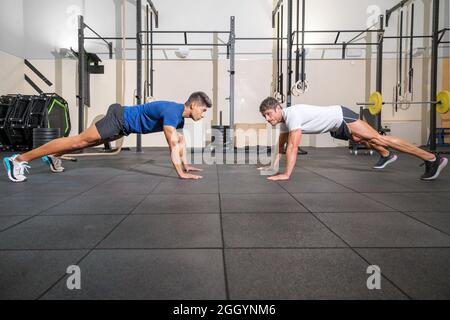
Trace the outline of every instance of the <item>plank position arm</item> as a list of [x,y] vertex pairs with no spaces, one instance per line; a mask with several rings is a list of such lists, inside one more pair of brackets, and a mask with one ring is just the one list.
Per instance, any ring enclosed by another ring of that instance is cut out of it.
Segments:
[[279,153],[277,156],[278,160],[280,160],[284,145],[284,143],[287,136],[288,142],[286,150],[286,162],[287,160],[286,167],[284,173],[283,173],[266,178],[273,181],[282,180],[288,180],[293,171],[296,163],[299,145],[301,141],[302,135],[302,129],[297,129],[289,132],[289,134],[280,134],[279,141]]
[[202,170],[193,167],[188,164],[187,160],[185,140],[183,135],[179,134],[174,127],[170,126],[164,126],[163,128],[164,134],[168,144],[171,156],[171,160],[174,167],[180,179],[193,179],[197,180],[202,178],[202,176],[191,174],[187,172],[191,171],[200,171]]
[[29,151],[18,156],[16,159],[21,162],[22,161],[31,162],[31,161],[46,155],[60,155],[74,151],[97,145],[104,143],[95,125],[93,125],[87,129],[80,134],[75,136],[65,137],[55,139],[35,149]]
[[268,166],[262,166],[258,168],[258,170],[265,171],[271,171],[278,170],[278,166],[280,159],[281,161],[282,156],[285,152],[284,147],[288,139],[289,132],[281,132],[279,136],[278,143],[278,151],[275,156],[273,162]]

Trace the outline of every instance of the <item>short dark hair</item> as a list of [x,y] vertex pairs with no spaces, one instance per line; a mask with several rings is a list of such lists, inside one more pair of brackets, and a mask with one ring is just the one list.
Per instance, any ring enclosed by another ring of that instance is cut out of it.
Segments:
[[207,107],[207,108],[211,108],[212,104],[211,100],[206,93],[199,91],[198,91],[191,94],[185,104],[185,105],[189,106],[194,102],[198,102],[203,105]]
[[262,101],[259,109],[261,113],[263,113],[268,110],[270,109],[274,109],[278,106],[280,106],[280,102],[276,99],[272,97],[268,97]]

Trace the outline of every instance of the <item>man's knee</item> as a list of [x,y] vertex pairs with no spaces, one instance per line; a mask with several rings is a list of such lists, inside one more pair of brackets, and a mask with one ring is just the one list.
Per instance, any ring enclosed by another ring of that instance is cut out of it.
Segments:
[[375,145],[381,146],[383,147],[387,147],[389,146],[389,142],[388,141],[385,137],[386,136],[378,135],[374,137],[370,139],[369,138],[369,143]]
[[93,144],[101,142],[101,138],[102,139],[95,125],[93,125],[87,129],[76,137],[80,139],[78,140],[89,144]]
[[359,143],[360,142],[364,140],[360,137],[356,135],[352,134],[351,139],[355,142]]
[[77,149],[81,149],[86,147],[91,143],[84,138],[79,136],[76,137],[74,137],[72,145],[72,148]]

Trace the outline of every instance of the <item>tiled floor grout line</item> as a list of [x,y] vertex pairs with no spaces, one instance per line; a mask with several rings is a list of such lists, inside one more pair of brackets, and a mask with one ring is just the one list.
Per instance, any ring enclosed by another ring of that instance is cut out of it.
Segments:
[[215,164],[217,176],[218,182],[217,180],[218,188],[219,205],[220,225],[221,234],[222,246],[222,256],[223,264],[224,276],[225,288],[226,300],[230,300],[229,284],[228,280],[228,276],[226,266],[225,247],[225,243],[223,227],[222,203],[221,197],[219,175],[217,164]]
[[[0,251],[62,251],[89,250],[77,263],[81,263],[93,250],[182,250],[221,249],[222,253],[225,281],[225,287],[227,299],[229,299],[229,292],[227,274],[225,259],[225,249],[234,250],[250,249],[248,250],[270,249],[274,250],[281,249],[315,249],[319,250],[324,249],[350,249],[353,251],[365,261],[370,264],[364,257],[358,254],[354,249],[445,249],[450,247],[352,247],[332,230],[325,225],[317,216],[292,195],[296,192],[290,192],[285,188],[279,184],[285,192],[281,193],[222,193],[220,189],[221,184],[219,180],[225,176],[224,172],[220,173],[219,167],[215,165],[216,169],[217,179],[218,192],[214,193],[190,193],[189,196],[202,195],[218,195],[219,199],[219,212],[204,213],[200,212],[184,213],[177,212],[171,213],[167,212],[144,214],[141,213],[133,214],[137,207],[151,195],[174,195],[174,193],[153,193],[162,182],[166,181],[171,173],[169,173],[160,180],[146,195],[142,194],[143,198],[119,222],[96,244],[94,248],[76,249],[0,249]],[[222,239],[222,247],[216,247],[155,248],[98,248],[98,246],[130,216],[141,216],[164,215],[166,214],[176,214],[180,215],[193,214],[219,214],[220,220],[220,227]],[[227,214],[276,214],[274,213],[296,214],[303,213],[312,215],[321,223],[341,240],[348,247],[236,247],[225,248],[223,224],[223,216]],[[222,195],[242,195],[287,194],[304,207],[309,212],[222,212]],[[19,222],[0,231],[5,231],[42,214],[46,211],[62,204],[110,180],[128,173],[120,173],[103,181],[82,192],[76,194],[32,216],[17,216],[27,218]],[[369,196],[371,192],[363,192],[357,191],[340,183],[309,169],[302,167],[301,168],[351,190],[347,192],[339,192],[337,193],[349,194],[354,193],[361,194],[372,201],[377,202],[386,207],[391,207],[378,200],[373,199]],[[378,212],[397,212],[435,229],[449,236],[449,234],[418,219],[409,215],[402,211],[392,208],[394,211],[373,211],[375,215]],[[124,214],[51,214],[43,216],[115,216]],[[390,194],[395,193],[397,194],[430,193],[425,191],[408,191],[404,192],[375,192],[383,194]],[[125,170],[134,173],[130,171],[153,160],[150,160],[136,165]],[[66,274],[37,299],[41,298],[62,280]],[[356,213],[359,211],[343,211],[339,212],[323,212],[332,214],[347,213]],[[412,299],[384,275],[383,276],[410,299]],[[301,194],[323,194],[324,192],[298,192]],[[32,186],[25,188],[22,192],[27,192],[34,187]],[[435,191],[432,193],[447,193],[447,191]],[[406,211],[407,212],[427,212],[426,210],[414,211]],[[10,194],[0,198],[1,199],[11,196]],[[56,179],[52,179],[45,183],[50,183]],[[10,217],[18,215],[3,215]],[[450,210],[440,211],[443,212],[449,212]],[[162,157],[159,155],[154,157],[157,158]],[[336,193],[334,192],[326,192],[324,193]]]
[[[84,190],[78,193],[76,193],[72,196],[70,196],[66,199],[41,211],[34,215],[29,216],[25,219],[4,229],[0,230],[0,233],[8,230],[35,217],[39,216],[43,213],[68,201],[83,194],[84,193],[89,191],[100,185],[117,177],[121,175],[123,175],[123,173],[119,173],[119,174],[113,176],[109,178],[105,178],[105,179],[86,190]],[[146,161],[138,165],[142,165],[148,162],[149,161]],[[24,189],[27,190],[33,188],[31,187]],[[130,169],[125,170],[129,172]],[[15,216],[21,216],[19,215],[12,215]],[[134,167],[129,167],[132,168]],[[51,216],[53,215],[48,215]]]
[[[291,197],[299,204],[307,209],[312,216],[321,224],[331,232],[344,243],[348,246],[348,250],[349,249],[352,251],[364,261],[369,265],[373,265],[369,261],[356,250],[346,241],[327,225],[321,220],[311,211],[306,207],[296,198],[289,192],[288,192]],[[411,297],[395,283],[388,277],[384,274],[382,273],[381,275],[396,288],[409,299],[412,300],[412,297]],[[281,184],[277,182],[282,188],[284,188]]]
[[[427,226],[435,230],[448,236],[450,236],[449,234],[443,231],[438,228],[427,223],[411,216],[407,214],[402,210],[399,210],[392,207],[384,203],[365,194],[361,194],[371,200],[384,205],[390,208],[392,208],[396,210],[396,212],[402,215],[414,220],[419,223]],[[432,212],[437,212],[435,211],[429,211]]]
[[8,230],[29,220],[38,216],[40,216],[45,212],[62,204],[76,197],[81,195],[86,192],[87,192],[101,184],[110,180],[120,175],[120,174],[117,175],[109,178],[102,181],[88,189],[68,197],[68,198],[51,206],[40,211],[36,214],[31,216],[28,216],[28,218],[10,226],[4,229],[0,230],[0,233]]
[[[417,221],[428,226],[445,234],[449,236],[450,236],[450,233],[449,233],[434,226],[430,224],[425,221],[420,220],[420,219],[408,214],[406,211],[398,211],[401,213],[407,216],[412,219]],[[438,213],[440,212],[438,211],[430,211],[428,212]],[[422,214],[422,212],[426,212],[428,211],[420,211]],[[407,211],[410,212],[414,212],[412,211]],[[441,211],[444,212],[446,211]]]
[[[24,189],[19,191],[22,192],[28,191],[28,190],[33,188],[33,186],[32,185],[27,185]],[[2,200],[4,198],[10,197],[12,194],[10,195],[0,195],[0,200]],[[51,178],[47,181],[45,183],[51,182],[57,179],[56,177],[52,178]],[[42,170],[42,172],[38,172],[38,174],[40,173],[44,173],[47,171]],[[26,182],[18,182],[21,183],[29,183],[29,181],[24,181]],[[16,183],[9,181],[9,183],[18,184]],[[52,174],[51,171],[50,174]]]
[[[215,212],[209,211],[211,212],[167,212],[137,213],[132,213],[131,216],[151,216],[170,215],[174,216],[191,215],[220,215],[220,212]],[[290,211],[282,212],[258,212],[245,211],[241,212],[222,212],[223,215],[272,215],[296,215],[307,214],[310,213],[305,211],[301,212],[297,211],[288,212]],[[111,214],[103,213],[98,214],[94,213],[68,213],[66,214],[46,214],[40,216],[47,217],[52,217],[75,216],[123,216],[123,213],[115,213]],[[314,213],[335,214],[358,213],[358,211],[344,211],[340,212],[316,212]],[[371,211],[370,213],[376,214],[379,213],[391,213],[397,211]],[[10,216],[3,216],[6,217],[30,217],[28,216],[23,216],[14,215]]]
[[[401,210],[395,208],[381,201],[369,196],[367,192],[360,192],[355,190],[356,194],[357,193],[370,200],[375,202],[392,209],[394,211],[407,217],[412,218],[416,221],[429,227],[430,227],[435,230],[448,236],[449,236],[449,234],[435,227],[415,218],[411,217],[410,215],[406,214]],[[340,185],[344,186],[343,185],[327,177],[320,174],[317,174],[320,176]],[[429,194],[429,192],[416,192],[419,193],[425,193]],[[398,193],[396,192],[390,192],[389,194]],[[353,190],[355,189],[350,188],[349,189]],[[410,192],[406,192],[404,193],[408,193]],[[310,170],[306,169],[304,170],[306,170]]]
[[[419,219],[411,215],[410,215],[403,211],[399,211],[397,212],[416,221],[419,223],[423,224],[445,235],[450,236],[450,233],[447,232],[437,227],[430,224],[425,221]],[[440,211],[420,211],[423,212],[428,212],[439,213]],[[445,212],[446,211],[441,211],[443,212]]]
[[[308,214],[310,211],[282,211],[278,212],[272,211],[235,211],[231,212],[222,212],[224,214],[236,215],[245,214],[262,214],[260,215],[269,214]],[[132,215],[142,216],[163,215],[167,214],[170,215],[203,214],[219,214],[220,212],[208,211],[203,212],[163,212],[141,213],[132,213]],[[122,213],[116,213],[112,214],[102,213],[67,213],[65,214],[47,214],[42,216],[108,216],[125,215]],[[361,211],[328,211],[313,211],[314,213],[321,214],[357,214]],[[446,213],[450,214],[449,210],[441,211],[434,211],[436,210],[429,211],[422,210],[418,211],[403,211],[406,213]],[[365,213],[371,213],[375,214],[380,213],[390,213],[394,212],[398,213],[402,211],[393,210],[388,211],[368,211]],[[22,218],[30,217],[29,215],[0,215],[0,218],[5,217],[24,217]],[[144,195],[139,196],[148,196]]]
[[[96,243],[94,247],[89,249],[87,253],[80,258],[77,262],[76,265],[80,265],[83,260],[93,251],[100,245],[100,243],[104,241],[113,231],[117,229],[120,224],[131,215],[131,213],[148,197],[143,197],[143,199],[136,204],[128,213],[128,214],[123,217],[101,240]],[[66,274],[64,274],[59,278],[47,289],[40,294],[35,300],[39,300],[52,289],[61,281],[66,277]],[[152,190],[152,191],[161,183],[162,179],[161,180]],[[114,178],[118,176],[120,176],[120,174],[113,177]],[[148,196],[151,192],[150,192],[146,195]]]
[[[435,247],[437,246],[421,247],[414,246],[408,247],[374,247],[354,246],[350,248],[344,246],[339,247],[337,246],[329,247],[325,246],[321,247],[310,246],[312,247],[304,246],[277,246],[269,247],[265,246],[249,247],[240,247],[234,246],[232,247],[224,247],[228,250],[343,250],[353,249],[376,250],[427,250],[450,249],[450,246]],[[107,247],[95,248],[96,251],[133,250],[149,251],[152,250],[219,250],[223,248],[221,245],[217,247]],[[51,248],[39,249],[33,248],[35,249],[0,249],[0,252],[25,252],[30,251],[34,252],[55,251],[84,251],[93,249],[91,248]]]

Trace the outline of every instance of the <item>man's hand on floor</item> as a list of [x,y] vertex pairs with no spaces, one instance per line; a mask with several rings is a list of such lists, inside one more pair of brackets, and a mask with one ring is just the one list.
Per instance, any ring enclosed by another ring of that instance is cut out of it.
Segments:
[[190,165],[185,165],[184,167],[186,172],[193,171],[203,171],[203,169],[197,168]]
[[189,174],[190,173],[186,173],[182,175],[181,174],[180,179],[192,179],[196,180],[204,178],[203,177],[199,175]]
[[267,178],[268,180],[277,181],[285,180],[289,180],[289,175],[285,174],[277,174],[279,175],[275,175]]

